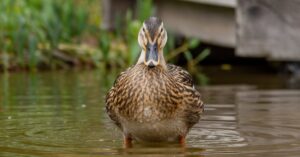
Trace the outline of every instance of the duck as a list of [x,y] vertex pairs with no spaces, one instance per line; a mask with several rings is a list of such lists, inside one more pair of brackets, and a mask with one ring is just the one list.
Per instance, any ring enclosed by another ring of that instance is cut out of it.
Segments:
[[191,75],[186,70],[179,66],[172,64],[167,64],[163,54],[163,49],[167,41],[167,33],[165,28],[161,19],[156,17],[151,17],[144,21],[138,33],[138,43],[141,48],[141,53],[136,63],[118,75],[112,87],[108,92],[105,99],[106,111],[109,117],[123,133],[125,147],[132,147],[132,141],[139,142],[177,142],[182,145],[185,145],[185,140],[186,136],[192,127],[199,121],[204,110],[204,104],[201,98],[201,94],[196,89]]

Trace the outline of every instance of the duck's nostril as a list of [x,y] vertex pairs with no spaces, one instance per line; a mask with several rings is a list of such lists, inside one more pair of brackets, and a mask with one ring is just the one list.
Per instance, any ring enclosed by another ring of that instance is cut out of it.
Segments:
[[149,68],[151,68],[155,67],[155,64],[151,61],[148,65]]

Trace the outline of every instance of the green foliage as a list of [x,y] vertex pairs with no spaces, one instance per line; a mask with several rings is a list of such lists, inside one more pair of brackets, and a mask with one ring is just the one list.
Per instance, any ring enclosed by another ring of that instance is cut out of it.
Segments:
[[129,10],[128,12],[127,10],[126,21],[127,26],[125,31],[126,35],[126,39],[128,47],[128,52],[129,54],[127,60],[128,60],[128,64],[130,64],[130,65],[134,63],[140,52],[140,48],[138,44],[137,43],[137,38],[139,31],[140,27],[142,26],[142,22],[137,20],[133,20],[132,16],[132,12]]
[[36,69],[39,64],[43,63],[47,63],[47,61],[53,57],[53,50],[58,48],[61,43],[74,43],[74,40],[79,39],[88,27],[90,25],[87,20],[88,20],[89,11],[87,6],[82,6],[77,4],[77,1],[69,0],[60,1],[58,0],[28,0],[24,1],[14,0],[1,0],[0,5],[1,12],[0,19],[1,20],[0,27],[0,38],[1,42],[0,55],[0,65],[6,69],[17,67],[25,68]]
[[[135,63],[141,50],[137,42],[137,36],[144,20],[153,15],[153,4],[152,0],[137,0],[137,13],[135,19],[132,10],[127,10],[125,19],[120,16],[116,19],[116,32],[105,30],[99,28],[101,20],[99,20],[100,14],[100,9],[94,6],[100,7],[100,0],[44,0],[0,0],[0,7],[1,11],[0,18],[0,68],[7,69],[19,68],[26,69],[33,71],[37,70],[41,67],[52,68],[68,68],[72,66],[84,65],[106,69],[121,69],[129,66]],[[178,63],[178,59],[183,55],[187,63],[188,70],[194,73],[198,73],[199,71],[196,65],[209,55],[209,50],[205,50],[197,56],[193,56],[190,50],[195,48],[201,43],[196,39],[187,39],[178,46],[175,35],[168,33],[168,41],[165,50],[165,55],[167,60],[174,63]]]
[[190,50],[197,48],[200,44],[200,41],[196,39],[193,38],[184,40],[180,47],[176,47],[175,44],[175,38],[172,34],[171,37],[171,43],[167,44],[166,47],[167,47],[169,51],[167,51],[166,59],[170,62],[176,63],[176,58],[180,58],[180,57],[182,53],[184,57],[187,63],[186,62],[186,67],[189,72],[195,77],[198,83],[203,84],[207,84],[208,82],[208,78],[202,73],[200,68],[198,65],[201,61],[205,59],[210,54],[210,50],[209,49],[205,49],[196,56],[193,56],[193,55]]
[[141,22],[142,22],[147,19],[151,16],[152,16],[154,11],[153,10],[153,5],[152,0],[138,0],[137,3],[137,15],[138,15],[137,19]]
[[99,35],[100,39],[98,41],[99,43],[98,44],[102,51],[103,59],[105,61],[106,61],[110,58],[108,58],[110,50],[111,45],[109,44],[111,44],[111,40],[108,33],[105,33],[107,32],[102,30],[101,33],[100,37]]
[[[136,60],[141,50],[137,42],[137,37],[143,21],[151,15],[152,15],[152,0],[147,0],[143,1],[137,1],[138,5],[137,9],[138,9],[138,18],[134,20],[132,10],[127,10],[125,18],[123,22],[119,15],[115,20],[116,26],[115,24],[116,32],[109,32],[105,30],[100,30],[101,33],[98,38],[99,42],[98,46],[103,54],[103,62],[108,65],[112,67],[127,67],[133,64]],[[111,38],[109,39],[107,38],[108,34]]]

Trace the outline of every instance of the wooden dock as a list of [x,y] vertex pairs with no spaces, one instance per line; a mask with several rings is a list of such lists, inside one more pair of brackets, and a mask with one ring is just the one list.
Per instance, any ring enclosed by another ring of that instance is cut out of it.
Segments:
[[[190,37],[195,37],[205,42],[216,45],[235,48],[237,56],[252,57],[261,57],[277,61],[300,61],[300,0],[172,0],[155,0],[156,14],[164,20],[165,25],[170,31]],[[104,21],[104,25],[107,29],[112,27],[115,15],[124,13],[128,8],[135,9],[136,0],[103,0],[104,11],[103,15]]]

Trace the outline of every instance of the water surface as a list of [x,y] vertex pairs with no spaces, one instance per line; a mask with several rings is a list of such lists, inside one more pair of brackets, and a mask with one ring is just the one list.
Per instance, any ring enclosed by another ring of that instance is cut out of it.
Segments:
[[175,144],[166,144],[147,146],[135,143],[132,149],[123,149],[121,132],[111,123],[104,111],[104,97],[107,90],[114,80],[114,75],[104,75],[97,71],[81,71],[65,72],[46,72],[34,74],[24,73],[0,74],[0,156],[102,156],[196,156],[271,156],[300,156],[300,90],[291,89],[294,85],[273,74],[242,74],[238,75],[222,74],[223,78],[218,74],[210,74],[212,85],[198,87],[206,104],[204,117],[191,131],[187,138],[187,148],[181,148]]

